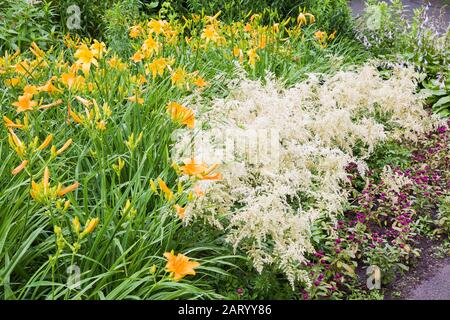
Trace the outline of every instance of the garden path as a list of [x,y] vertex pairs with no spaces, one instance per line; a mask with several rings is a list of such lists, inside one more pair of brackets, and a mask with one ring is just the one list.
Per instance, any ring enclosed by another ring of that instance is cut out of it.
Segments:
[[432,277],[424,281],[413,290],[410,293],[405,299],[412,300],[450,300],[450,263],[437,270],[436,273]]
[[[405,6],[408,13],[412,14],[413,9],[420,7],[423,4],[430,3],[430,12],[433,17],[437,17],[442,7],[444,7],[444,20],[448,27],[450,20],[450,2],[446,0],[402,0]],[[357,16],[361,14],[364,8],[365,0],[351,0],[350,5],[353,11],[353,14]]]

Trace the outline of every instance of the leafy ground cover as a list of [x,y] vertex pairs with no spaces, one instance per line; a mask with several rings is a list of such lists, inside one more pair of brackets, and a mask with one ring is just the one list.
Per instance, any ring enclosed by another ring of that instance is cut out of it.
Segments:
[[[174,1],[151,3],[132,1],[93,2],[82,8],[84,28],[67,34],[65,1],[32,4],[7,0],[0,5],[0,106],[3,122],[0,139],[0,297],[8,299],[381,299],[384,291],[366,287],[366,273],[376,266],[382,289],[421,258],[420,239],[432,239],[446,253],[450,231],[449,200],[448,87],[448,32],[438,34],[423,23],[423,11],[418,11],[409,30],[394,23],[401,4],[368,4],[367,15],[377,6],[388,18],[382,29],[374,30],[352,20],[346,1],[271,2],[236,2],[237,6],[222,8],[222,2]],[[270,131],[271,153],[262,153],[241,143],[262,141],[251,134]],[[229,141],[236,145],[228,159],[220,151]],[[419,36],[423,45],[416,51],[414,44]],[[20,10],[33,19],[12,13]]]

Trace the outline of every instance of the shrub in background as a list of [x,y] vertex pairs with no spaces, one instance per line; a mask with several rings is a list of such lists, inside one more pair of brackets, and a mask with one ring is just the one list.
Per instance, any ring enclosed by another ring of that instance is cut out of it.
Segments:
[[449,83],[450,71],[450,29],[447,22],[443,20],[443,15],[437,18],[430,15],[430,9],[429,5],[414,10],[413,17],[409,20],[401,0],[393,0],[390,5],[386,2],[370,0],[366,6],[362,21],[358,24],[357,35],[362,42],[373,54],[384,57],[389,60],[398,62],[411,63],[415,65],[417,70],[424,73],[422,85],[429,90],[424,92],[430,97],[430,103],[433,107],[434,111],[445,116],[450,115],[450,88]]
[[327,31],[332,32],[337,29],[340,33],[350,31],[351,25],[350,11],[346,0],[325,0],[321,1],[311,0],[302,0],[298,1],[292,0],[276,0],[272,1],[268,0],[253,1],[249,0],[185,0],[157,1],[147,0],[142,3],[151,4],[151,9],[146,11],[149,13],[153,12],[168,3],[179,15],[188,15],[191,13],[199,13],[203,12],[209,15],[213,15],[221,11],[221,19],[225,21],[236,21],[248,17],[251,13],[276,12],[277,17],[282,19],[288,17],[296,18],[300,10],[305,10],[315,15],[318,20],[319,27]]
[[0,56],[5,50],[14,51],[21,49],[28,48],[33,41],[43,48],[48,48],[56,38],[59,30],[59,26],[54,24],[54,20],[57,14],[55,9],[50,2],[45,1],[39,4],[33,5],[24,0],[5,0],[0,2]]

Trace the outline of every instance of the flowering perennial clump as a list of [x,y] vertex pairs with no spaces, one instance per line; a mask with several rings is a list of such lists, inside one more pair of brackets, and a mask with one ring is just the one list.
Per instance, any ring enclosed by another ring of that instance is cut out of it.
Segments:
[[[396,68],[389,79],[383,80],[373,65],[366,65],[357,71],[340,72],[330,78],[311,75],[308,80],[288,89],[284,89],[269,77],[265,86],[257,81],[241,80],[230,98],[214,100],[210,108],[205,112],[201,102],[191,107],[199,113],[199,122],[207,122],[210,129],[198,129],[196,135],[204,136],[203,142],[187,148],[190,138],[180,137],[178,146],[179,150],[194,149],[195,153],[210,163],[221,161],[222,180],[213,184],[203,183],[205,196],[198,198],[187,206],[184,213],[187,219],[202,218],[215,226],[226,230],[228,240],[234,248],[244,250],[252,259],[257,270],[261,272],[264,266],[274,264],[284,271],[292,284],[298,279],[310,285],[311,281],[301,265],[308,262],[307,255],[315,251],[310,241],[312,227],[318,218],[326,216],[336,223],[335,215],[343,211],[347,203],[348,193],[345,187],[348,182],[346,168],[349,163],[355,163],[359,172],[363,175],[366,167],[364,159],[368,157],[376,145],[388,138],[417,140],[419,136],[433,127],[438,121],[427,117],[415,92],[415,73],[410,69]],[[258,152],[258,148],[234,148],[233,158],[218,159],[219,140],[217,132],[227,132],[227,138],[237,145],[248,131],[269,130],[277,131],[278,145],[276,154]]]

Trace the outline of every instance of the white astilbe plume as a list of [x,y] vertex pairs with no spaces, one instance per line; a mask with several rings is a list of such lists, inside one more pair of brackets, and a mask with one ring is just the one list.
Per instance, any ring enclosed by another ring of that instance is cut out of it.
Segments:
[[[175,149],[180,153],[188,149],[207,163],[220,162],[223,179],[217,182],[203,183],[202,188],[206,194],[190,203],[186,209],[186,221],[199,218],[227,232],[227,239],[235,249],[243,250],[251,257],[257,270],[261,272],[265,265],[271,264],[280,268],[292,284],[298,280],[310,283],[308,276],[300,266],[307,262],[306,255],[315,251],[311,243],[311,226],[320,216],[327,215],[333,222],[337,213],[342,212],[348,196],[345,186],[348,178],[344,167],[351,162],[357,163],[359,172],[363,173],[365,169],[364,158],[368,156],[376,145],[387,138],[414,140],[433,125],[433,120],[428,117],[415,93],[416,75],[411,69],[396,69],[388,80],[382,79],[375,67],[369,64],[354,72],[340,72],[333,76],[313,76],[291,88],[285,89],[270,76],[262,86],[261,82],[242,79],[234,87],[229,97],[212,101],[209,107],[205,109],[205,101],[193,98],[189,106],[195,110],[198,124],[193,145],[188,130],[179,138]],[[270,142],[267,152],[248,147],[243,141],[249,141],[253,143]],[[243,138],[249,132],[268,132],[266,141],[258,140],[256,136]]]

